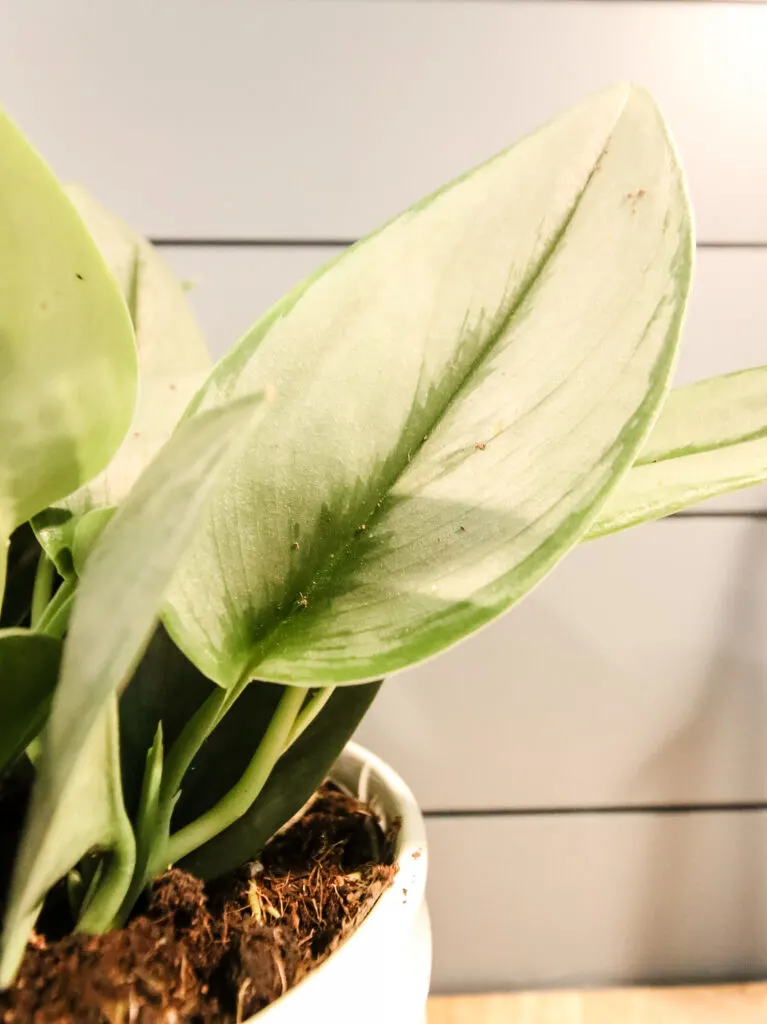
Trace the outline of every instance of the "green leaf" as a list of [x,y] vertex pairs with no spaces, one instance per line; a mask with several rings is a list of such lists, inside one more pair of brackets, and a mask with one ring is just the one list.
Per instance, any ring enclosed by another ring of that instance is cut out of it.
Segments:
[[115,282],[81,220],[54,177],[6,115],[0,112],[0,377],[3,383],[3,399],[0,405],[0,534],[7,538],[12,529],[94,477],[110,460],[131,424],[136,396],[136,353],[129,315]]
[[[300,810],[323,780],[367,711],[381,684],[376,682],[359,686],[336,689],[320,713],[277,763],[258,797],[244,816],[182,861],[180,866],[205,879],[220,877],[256,857],[271,836]],[[183,826],[214,805],[237,781],[245,769],[269,723],[284,689],[279,686],[253,682],[241,695],[233,708],[217,726],[193,762],[191,771],[187,775],[173,822],[174,828]]]
[[672,391],[650,436],[631,469],[610,497],[589,529],[586,539],[593,539],[645,521],[662,517],[714,496],[767,481],[767,367],[760,367],[706,380]]
[[104,530],[89,558],[80,582],[63,655],[61,674],[44,737],[43,756],[11,891],[0,963],[0,984],[7,984],[15,971],[28,934],[48,889],[94,846],[112,850],[117,882],[101,889],[107,904],[87,907],[81,927],[94,928],[119,909],[128,887],[133,867],[122,796],[116,720],[116,694],[126,685],[152,634],[162,596],[179,557],[197,527],[201,515],[235,447],[250,426],[261,398],[252,396],[183,424],[137,481],[130,494]]
[[79,517],[91,510],[120,505],[138,476],[171,434],[189,402],[210,372],[210,359],[202,335],[181,286],[153,246],[93,200],[84,190],[70,185],[69,194],[116,279],[125,298],[133,320],[138,350],[140,385],[138,403],[131,428],[117,454],[102,473],[64,501],[36,517],[34,524],[43,545],[64,575],[72,573],[71,555],[74,531]]
[[58,677],[61,648],[59,641],[21,629],[0,629],[0,773],[15,761],[38,734],[45,723]]
[[196,404],[202,411],[252,388],[275,388],[278,400],[240,458],[230,486],[218,496],[168,595],[163,621],[176,642],[204,673],[229,688],[244,672],[263,679],[309,686],[376,679],[429,657],[491,621],[531,589],[581,537],[606,497],[632,463],[665,394],[690,278],[692,232],[682,176],[661,117],[645,92],[626,85],[597,96],[429,198],[346,252],[279,302],[217,367]]

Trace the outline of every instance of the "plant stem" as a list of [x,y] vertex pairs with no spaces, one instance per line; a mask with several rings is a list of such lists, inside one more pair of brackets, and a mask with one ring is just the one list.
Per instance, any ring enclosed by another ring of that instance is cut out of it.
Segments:
[[50,602],[54,576],[54,565],[43,550],[39,557],[34,582],[31,609],[31,620],[30,625],[33,630],[37,628],[38,624]]
[[249,682],[251,673],[247,670],[230,691],[216,689],[186,724],[171,748],[164,768],[157,809],[155,831],[152,848],[147,861],[143,885],[169,866],[167,846],[169,838],[171,819],[184,777],[197,753],[206,739]]
[[131,884],[120,909],[116,923],[117,927],[123,927],[138,897],[150,880],[148,876],[148,867],[156,839],[159,799],[163,767],[163,740],[162,723],[159,723],[152,746],[147,753],[135,829],[136,839],[136,861]]
[[66,631],[73,606],[73,601],[77,585],[76,579],[65,579],[43,612],[37,624],[36,631],[55,638],[61,638]]
[[285,691],[254,755],[240,779],[222,799],[205,813],[170,837],[167,848],[169,863],[175,863],[214,837],[245,814],[259,795],[278,759],[282,756],[306,695],[305,689],[286,685]]
[[174,800],[185,775],[198,751],[217,723],[229,696],[228,691],[217,688],[188,721],[170,749],[164,771],[159,803],[164,806]]
[[296,719],[285,746],[285,750],[289,749],[314,720],[330,699],[335,689],[333,685],[321,689],[306,701]]

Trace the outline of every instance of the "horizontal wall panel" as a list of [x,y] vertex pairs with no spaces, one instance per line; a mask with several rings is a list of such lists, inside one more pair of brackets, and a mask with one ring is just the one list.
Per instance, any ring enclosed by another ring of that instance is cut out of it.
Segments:
[[585,545],[570,553],[551,575],[502,619],[442,655],[386,682],[356,737],[401,770],[426,810],[581,807],[767,801],[767,520],[683,518],[652,524]]
[[767,973],[767,812],[699,814],[447,819],[427,822],[430,847],[428,895],[434,926],[434,992],[495,991],[524,987],[730,980],[761,977]]
[[[179,278],[190,285],[187,297],[198,317],[213,356],[218,359],[265,312],[292,287],[342,251],[343,247],[301,246],[163,246],[160,252]],[[765,273],[767,277],[767,248],[764,253]]]
[[240,0],[139,0],[122,4],[75,0],[28,0],[0,9],[0,92],[3,102],[62,175],[79,180],[149,234],[169,237],[354,238],[587,95],[616,81],[635,80],[654,92],[671,122],[688,172],[700,236],[709,241],[767,242],[767,133],[763,132],[767,97],[767,7],[761,4],[602,2],[355,2],[244,3]]
[[[219,357],[263,313],[293,286],[342,251],[341,246],[192,246],[162,246],[162,254],[178,276],[192,285],[188,297],[199,318],[215,357]],[[767,362],[767,249],[702,249],[697,252],[694,282],[676,381],[684,384],[709,376]]]
[[[698,251],[696,273],[676,382],[686,383],[709,376],[767,362],[767,249],[705,249]],[[258,317],[295,284],[342,250],[337,247],[287,247],[265,246],[238,247],[163,246],[163,254],[180,277],[194,283],[189,298],[198,315],[214,355],[220,356]],[[742,512],[767,508],[767,486],[725,496],[705,505],[708,510]]]

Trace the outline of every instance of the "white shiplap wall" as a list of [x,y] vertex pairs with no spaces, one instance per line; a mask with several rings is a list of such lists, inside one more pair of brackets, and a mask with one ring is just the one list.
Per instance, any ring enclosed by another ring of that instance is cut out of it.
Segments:
[[[653,90],[671,120],[689,175],[702,244],[680,381],[767,361],[767,8],[762,4],[477,0],[246,3],[242,0],[30,0],[0,6],[0,98],[63,176],[77,179],[149,235],[166,241],[166,257],[182,276],[197,281],[191,298],[218,354],[273,300],[347,241],[573,102],[615,80],[634,79]],[[746,976],[767,972],[767,533],[767,488],[721,499],[690,515],[582,547],[506,619],[442,658],[389,682],[360,735],[408,776],[430,817],[436,988],[452,990],[560,983]]]

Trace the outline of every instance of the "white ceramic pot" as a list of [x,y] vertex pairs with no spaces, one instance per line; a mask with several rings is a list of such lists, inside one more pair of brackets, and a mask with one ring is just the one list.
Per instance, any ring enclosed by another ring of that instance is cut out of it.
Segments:
[[424,1024],[431,969],[431,934],[425,895],[427,852],[424,821],[412,794],[400,777],[384,762],[357,744],[349,744],[331,773],[332,777],[375,807],[389,821],[397,817],[402,820],[397,849],[398,872],[393,885],[380,898],[361,926],[329,959],[284,996],[246,1024],[417,1024]]

